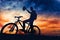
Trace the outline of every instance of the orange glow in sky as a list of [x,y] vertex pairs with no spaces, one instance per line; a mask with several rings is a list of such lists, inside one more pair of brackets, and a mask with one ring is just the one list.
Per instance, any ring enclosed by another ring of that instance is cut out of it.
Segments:
[[[59,36],[60,34],[60,18],[52,16],[48,17],[46,16],[48,15],[38,15],[36,20],[34,22],[35,26],[36,25],[40,28],[42,36],[43,35],[55,35]],[[14,18],[14,16],[23,16],[21,19],[22,21],[28,19],[30,15],[31,14],[28,14],[25,10],[25,12],[17,10],[13,11],[15,10],[10,11],[6,10],[5,11],[1,11],[0,14],[0,28],[4,27],[2,26],[4,25],[11,22],[15,22],[17,19]]]

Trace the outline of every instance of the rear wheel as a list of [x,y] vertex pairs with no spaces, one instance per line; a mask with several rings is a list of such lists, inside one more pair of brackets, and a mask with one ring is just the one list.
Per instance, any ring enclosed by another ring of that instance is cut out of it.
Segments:
[[[18,30],[18,28],[16,24],[12,23],[7,23],[9,24],[4,25],[1,30],[1,33],[8,34],[17,34]],[[13,27],[13,31],[11,31],[12,29]]]
[[[40,30],[38,26],[34,25],[33,26],[33,34],[38,35],[40,35]],[[29,30],[30,33],[32,31],[30,27]]]

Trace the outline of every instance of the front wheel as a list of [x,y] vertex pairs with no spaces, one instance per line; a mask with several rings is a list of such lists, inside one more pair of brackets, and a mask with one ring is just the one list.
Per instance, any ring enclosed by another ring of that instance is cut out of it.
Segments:
[[[14,23],[9,23],[5,25],[4,25],[1,30],[1,33],[8,34],[17,34],[18,30],[18,28],[16,24]],[[12,29],[13,27],[13,31],[9,31]]]

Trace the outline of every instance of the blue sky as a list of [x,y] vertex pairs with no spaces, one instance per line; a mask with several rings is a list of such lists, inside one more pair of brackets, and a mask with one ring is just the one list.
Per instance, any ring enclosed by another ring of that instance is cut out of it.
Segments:
[[[32,6],[35,10],[36,9],[37,12],[54,12],[58,12],[57,15],[60,15],[60,0],[0,0],[0,11],[1,9],[14,10],[21,10],[23,6],[26,6],[28,8]],[[56,14],[57,13],[55,13],[55,14]]]

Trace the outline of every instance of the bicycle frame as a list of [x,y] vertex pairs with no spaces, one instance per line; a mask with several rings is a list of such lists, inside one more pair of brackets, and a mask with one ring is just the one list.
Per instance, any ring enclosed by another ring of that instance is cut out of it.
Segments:
[[18,20],[14,23],[17,24],[18,22],[21,26],[22,27],[24,26],[20,23],[24,21]]
[[[22,26],[21,21],[23,23],[23,21],[19,20],[18,19],[15,23],[15,24],[19,23],[19,26],[20,24],[23,29],[23,25]],[[30,24],[29,23],[25,23],[29,25],[28,26],[27,28],[28,28]]]

